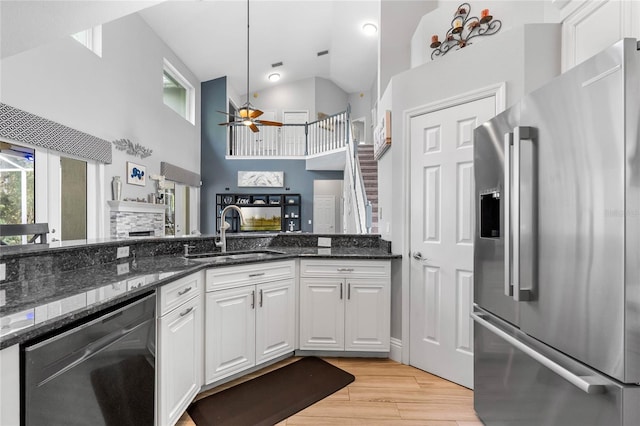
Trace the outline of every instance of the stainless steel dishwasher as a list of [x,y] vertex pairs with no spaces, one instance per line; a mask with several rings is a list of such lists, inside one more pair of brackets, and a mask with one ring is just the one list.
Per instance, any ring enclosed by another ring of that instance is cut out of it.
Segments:
[[156,295],[152,293],[62,333],[25,347],[23,352],[24,378],[22,405],[23,424],[28,426],[55,425],[119,425],[152,426],[154,422],[155,362],[155,317]]

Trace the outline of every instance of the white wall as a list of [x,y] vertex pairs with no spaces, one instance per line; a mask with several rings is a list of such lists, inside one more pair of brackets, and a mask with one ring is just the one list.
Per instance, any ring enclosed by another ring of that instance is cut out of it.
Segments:
[[[270,88],[257,92],[253,92],[250,96],[250,101],[255,107],[264,111],[273,111],[276,115],[276,120],[282,120],[282,111],[302,110],[309,111],[309,121],[316,121],[317,113],[321,112],[329,115],[345,111],[349,100],[349,95],[328,79],[314,77],[287,83],[280,83]],[[240,96],[234,95],[230,97],[239,106],[246,102],[246,93]]]
[[349,104],[351,107],[351,119],[357,119],[364,118],[364,131],[365,129],[364,140],[368,143],[373,143],[372,132],[372,120],[371,116],[372,102],[372,97],[370,91],[363,92],[353,93],[349,95],[348,100]]
[[[309,78],[288,83],[281,83],[268,89],[252,93],[249,100],[255,107],[264,111],[272,111],[276,113],[276,120],[282,120],[282,110],[309,110],[310,121],[315,115],[315,82],[313,78]],[[246,93],[240,96],[238,107],[246,102]]]
[[[315,77],[315,101],[316,113],[323,113],[327,115],[332,115],[346,110],[349,98],[348,94],[331,81],[320,77]],[[317,119],[317,115],[309,118],[313,120]]]
[[[125,138],[153,150],[152,155],[144,160],[113,148],[113,163],[105,168],[105,193],[110,198],[110,183],[113,175],[120,175],[125,182],[126,162],[131,161],[146,166],[147,176],[160,173],[160,161],[167,161],[180,167],[200,173],[200,84],[196,78],[138,15],[134,14],[103,25],[103,55],[101,59],[69,36],[3,59],[0,64],[0,101],[109,141]],[[163,57],[167,58],[191,83],[196,91],[195,126],[164,105],[162,97],[162,79]],[[156,189],[153,182],[147,181],[146,187],[123,184],[122,197],[145,197]]]
[[[488,9],[494,19],[502,21],[502,27],[498,34],[503,33],[512,28],[518,28],[524,24],[545,22],[546,1],[534,0],[508,1],[501,0],[485,1],[477,1],[473,0],[467,2],[471,5],[470,12],[471,16],[480,16],[481,9]],[[411,40],[411,67],[415,67],[427,62],[431,61],[431,36],[437,34],[441,42],[450,26],[454,13],[461,2],[455,1],[440,1],[437,9],[423,16]],[[476,37],[472,40],[472,44],[481,44],[495,37],[495,36]],[[492,52],[493,57],[500,58],[499,52]],[[450,51],[447,55],[454,53]]]
[[411,39],[422,16],[437,7],[439,1],[433,0],[381,0],[380,5],[380,28],[378,42],[378,75],[377,82],[378,88],[377,92],[382,93],[393,76],[410,68],[411,60]]

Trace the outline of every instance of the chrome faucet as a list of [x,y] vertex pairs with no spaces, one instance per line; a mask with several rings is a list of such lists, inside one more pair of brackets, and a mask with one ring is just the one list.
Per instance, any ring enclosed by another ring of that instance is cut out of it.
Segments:
[[234,205],[228,205],[222,210],[221,215],[221,223],[219,233],[220,231],[220,240],[215,243],[217,247],[221,247],[221,252],[226,252],[226,229],[231,226],[225,221],[225,217],[228,211],[232,209],[238,211],[240,218],[240,223],[242,224],[246,223],[242,212],[240,208]]

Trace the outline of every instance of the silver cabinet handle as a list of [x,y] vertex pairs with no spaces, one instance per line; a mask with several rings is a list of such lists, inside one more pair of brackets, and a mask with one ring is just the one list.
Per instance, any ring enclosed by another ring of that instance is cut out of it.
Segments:
[[337,271],[340,272],[353,272],[354,270],[354,268],[337,268]]
[[251,304],[251,308],[254,309],[255,307],[255,291],[252,291],[251,294],[251,300],[252,298]]
[[340,300],[344,299],[343,298],[343,283],[340,283]]
[[259,294],[259,306],[262,307],[263,305],[263,291],[264,290],[260,289]]
[[347,285],[347,300],[350,300],[351,286],[351,285],[349,282]]
[[249,274],[248,276],[251,278],[262,276],[266,275],[265,274],[265,272],[263,272],[259,273]]
[[563,378],[586,393],[591,394],[603,393],[605,390],[605,382],[600,378],[596,376],[578,376],[564,367],[546,357],[519,340],[482,318],[482,314],[472,313],[470,315],[473,320],[507,342]]
[[178,296],[181,296],[185,294],[191,290],[192,290],[192,287],[190,287],[183,289],[184,290],[177,292]]
[[183,317],[189,313],[195,308],[191,307],[187,309],[184,312],[180,313],[180,317]]

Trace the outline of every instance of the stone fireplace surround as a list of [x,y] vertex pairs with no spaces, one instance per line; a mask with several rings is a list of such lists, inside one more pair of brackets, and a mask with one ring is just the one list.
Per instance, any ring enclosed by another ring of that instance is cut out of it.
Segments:
[[165,204],[157,204],[127,201],[108,201],[110,208],[110,237],[115,238],[124,238],[132,236],[130,233],[134,233],[138,235],[148,232],[149,236],[160,237],[164,236]]

